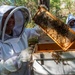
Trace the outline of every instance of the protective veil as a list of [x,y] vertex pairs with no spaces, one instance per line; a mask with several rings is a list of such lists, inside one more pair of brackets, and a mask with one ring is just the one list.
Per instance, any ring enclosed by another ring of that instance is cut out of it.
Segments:
[[[66,24],[70,25],[68,24],[73,20],[75,20],[75,16],[74,16],[71,14],[69,14],[67,18],[66,23]],[[75,32],[75,23],[74,26],[72,28]]]

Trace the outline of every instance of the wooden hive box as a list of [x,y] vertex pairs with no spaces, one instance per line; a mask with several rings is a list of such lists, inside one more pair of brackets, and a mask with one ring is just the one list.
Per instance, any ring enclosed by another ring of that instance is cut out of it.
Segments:
[[[34,53],[45,52],[52,52],[57,51],[55,52],[59,51],[57,52],[61,51],[62,52],[63,51],[62,48],[55,43],[39,43],[41,44],[37,44],[35,45],[35,49]],[[68,50],[67,50],[63,52],[71,51],[75,51],[75,43],[72,45],[71,46]]]

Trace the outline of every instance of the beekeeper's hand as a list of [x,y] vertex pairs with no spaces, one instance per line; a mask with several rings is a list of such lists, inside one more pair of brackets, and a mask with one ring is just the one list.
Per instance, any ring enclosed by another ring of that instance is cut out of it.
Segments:
[[19,57],[22,62],[25,62],[30,61],[32,50],[33,52],[33,48],[32,47],[28,47],[28,48],[24,50],[20,53]]
[[22,64],[22,62],[20,60],[19,56],[17,55],[14,56],[8,59],[4,62],[4,66],[8,71],[13,72],[14,72],[21,68]]
[[41,33],[42,31],[42,30],[37,24],[34,28],[34,29],[37,33]]
[[26,34],[28,39],[35,37],[39,37],[40,35],[41,30],[42,31],[40,27],[38,26],[33,27],[35,28],[26,28],[25,31]]

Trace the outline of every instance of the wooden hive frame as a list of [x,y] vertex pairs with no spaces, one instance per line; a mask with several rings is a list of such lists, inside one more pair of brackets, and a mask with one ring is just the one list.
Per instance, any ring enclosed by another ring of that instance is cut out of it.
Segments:
[[56,47],[54,48],[58,49],[61,48],[59,49],[63,48],[61,49],[65,51],[68,50],[69,50],[70,46],[72,48],[73,47],[74,49],[74,44],[73,46],[75,39],[75,33],[68,25],[64,23],[59,19],[54,16],[43,7],[40,6],[37,12],[33,18],[34,22],[41,27],[42,30],[56,43],[57,43],[57,45],[55,44],[50,44],[49,47],[51,46],[51,48],[54,47],[52,48]]

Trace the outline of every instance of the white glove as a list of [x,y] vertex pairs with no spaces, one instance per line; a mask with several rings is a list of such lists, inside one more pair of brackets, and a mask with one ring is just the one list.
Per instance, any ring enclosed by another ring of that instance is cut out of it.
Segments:
[[42,31],[40,27],[38,26],[33,27],[35,28],[26,28],[25,31],[26,34],[28,39],[35,37],[39,37],[40,35],[40,31]]
[[30,61],[31,54],[33,49],[32,47],[28,47],[28,48],[22,51],[19,56],[21,61],[24,62]]
[[20,60],[19,56],[14,56],[10,58],[4,62],[4,66],[8,71],[13,72],[17,71],[20,67],[21,67],[22,63]]
[[37,24],[34,28],[34,30],[38,33],[42,32],[42,30]]

